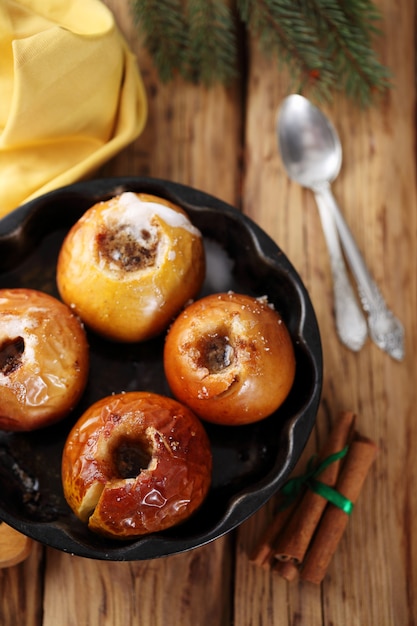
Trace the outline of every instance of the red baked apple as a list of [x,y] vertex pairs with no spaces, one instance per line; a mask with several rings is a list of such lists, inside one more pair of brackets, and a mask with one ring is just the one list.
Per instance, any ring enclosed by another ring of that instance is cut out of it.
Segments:
[[69,435],[64,448],[62,463],[62,478],[65,498],[75,514],[96,533],[118,539],[130,539],[137,536],[160,531],[184,521],[200,506],[207,494],[211,481],[212,460],[210,443],[201,422],[188,408],[171,398],[148,392],[128,392],[103,398],[91,406],[76,423]]

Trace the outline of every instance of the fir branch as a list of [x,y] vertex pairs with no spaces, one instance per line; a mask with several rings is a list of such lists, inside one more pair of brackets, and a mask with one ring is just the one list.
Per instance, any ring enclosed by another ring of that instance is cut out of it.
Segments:
[[[259,39],[264,54],[273,55],[282,63],[286,64],[298,91],[311,86],[318,97],[330,100],[333,91],[344,91],[346,95],[361,105],[369,106],[375,94],[385,92],[390,86],[390,76],[388,71],[379,61],[373,47],[374,38],[381,34],[377,24],[382,16],[371,0],[236,0],[237,14],[249,33]],[[226,84],[236,76],[237,48],[235,22],[227,0],[130,0],[138,29],[145,33],[145,42],[163,82],[169,80],[178,72],[187,79],[209,85],[219,81]]]
[[326,58],[333,63],[339,79],[338,90],[344,90],[348,96],[363,106],[369,105],[375,92],[384,90],[389,87],[389,72],[378,60],[372,46],[372,35],[375,31],[373,23],[378,16],[375,8],[365,0],[354,1],[350,0],[346,2],[347,12],[339,0],[301,0],[301,8],[306,16],[314,22],[319,38],[323,45]]
[[[306,83],[314,82],[322,96],[329,97],[329,87],[337,80],[331,64],[327,63],[316,31],[302,13],[298,2],[293,0],[238,0],[237,7],[242,19],[247,25],[248,29],[254,36],[258,37],[264,53],[270,56],[274,54],[288,65],[294,81],[301,83],[299,90]],[[320,76],[320,81],[314,80]]]
[[181,8],[181,0],[160,0],[156,2],[152,0],[131,0],[133,13],[136,24],[145,37],[145,44],[154,62],[161,80],[167,82],[172,79],[176,72],[183,67],[184,57],[184,50],[187,46],[188,30]]
[[382,35],[382,31],[377,24],[381,22],[382,15],[377,7],[373,3],[368,0],[356,0],[353,2],[347,2],[345,0],[343,5],[345,13],[349,21],[357,27],[361,29],[363,33],[367,38],[368,44],[371,45],[374,37],[378,37]]
[[223,0],[191,0],[188,4],[189,44],[186,54],[187,71],[190,78],[195,82],[201,81],[208,86],[216,82],[227,83],[237,75],[237,46],[234,21],[230,10]]

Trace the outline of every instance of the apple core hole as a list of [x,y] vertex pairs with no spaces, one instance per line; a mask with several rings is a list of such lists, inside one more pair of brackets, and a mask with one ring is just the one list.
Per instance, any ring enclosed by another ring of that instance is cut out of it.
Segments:
[[226,332],[222,331],[206,335],[199,340],[197,347],[199,358],[198,366],[202,368],[206,368],[210,374],[215,374],[220,372],[230,366],[233,360],[234,351]]
[[3,375],[8,376],[19,368],[22,364],[22,359],[25,348],[25,343],[23,337],[19,336],[12,339],[7,339],[2,342],[0,346],[0,371]]
[[135,478],[144,470],[148,468],[152,459],[152,455],[150,451],[147,442],[135,442],[127,439],[119,442],[113,452],[113,459],[115,474],[117,478],[127,479],[128,478]]

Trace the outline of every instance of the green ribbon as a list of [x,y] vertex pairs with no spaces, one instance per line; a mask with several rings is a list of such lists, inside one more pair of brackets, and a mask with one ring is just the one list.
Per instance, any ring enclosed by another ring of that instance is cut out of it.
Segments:
[[317,466],[315,466],[315,455],[311,458],[307,466],[306,472],[302,475],[293,477],[287,481],[281,489],[281,493],[286,496],[285,502],[281,505],[280,510],[287,508],[298,496],[305,486],[307,487],[330,502],[334,505],[342,510],[350,516],[354,506],[352,502],[331,486],[317,480],[317,476],[332,463],[337,461],[345,457],[348,451],[349,446],[345,446],[342,450],[330,455]]

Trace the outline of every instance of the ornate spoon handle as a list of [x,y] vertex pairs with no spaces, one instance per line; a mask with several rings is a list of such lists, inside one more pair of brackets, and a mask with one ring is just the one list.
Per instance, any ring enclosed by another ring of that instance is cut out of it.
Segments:
[[333,280],[335,318],[337,331],[342,343],[352,350],[357,351],[361,349],[367,337],[367,326],[366,321],[358,304],[348,277],[336,227],[332,213],[319,193],[316,198],[324,234],[329,254]]
[[401,323],[388,308],[380,291],[371,277],[351,232],[344,219],[327,182],[316,187],[314,191],[331,210],[345,255],[358,287],[358,292],[364,309],[368,314],[368,325],[371,338],[377,346],[386,352],[395,359],[401,361],[404,356],[404,330]]

